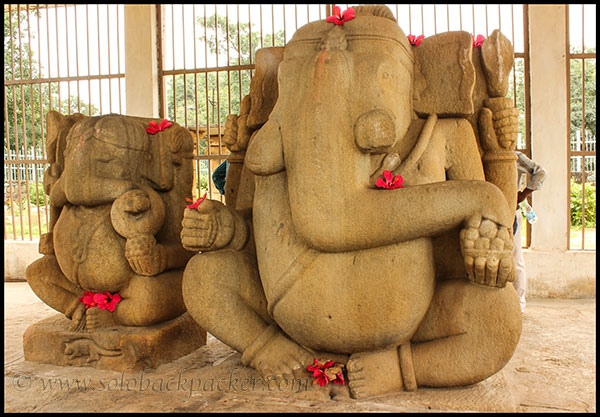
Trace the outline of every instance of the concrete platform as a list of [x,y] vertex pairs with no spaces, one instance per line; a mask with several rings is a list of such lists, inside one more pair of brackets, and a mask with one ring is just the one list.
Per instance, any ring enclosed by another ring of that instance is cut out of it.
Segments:
[[311,380],[297,380],[291,383],[264,382],[256,372],[241,365],[240,355],[221,343],[209,334],[207,344],[186,356],[157,368],[131,372],[106,371],[87,367],[63,367],[25,361],[23,357],[23,333],[29,325],[57,313],[37,299],[26,283],[5,282],[5,412],[180,412],[431,412],[442,411],[461,412],[596,412],[596,299],[565,300],[561,299],[534,299],[528,301],[520,343],[513,357],[501,372],[481,383],[468,387],[442,390],[422,388],[413,393],[406,392],[359,400],[349,398],[346,387],[334,386],[332,390],[312,387]]

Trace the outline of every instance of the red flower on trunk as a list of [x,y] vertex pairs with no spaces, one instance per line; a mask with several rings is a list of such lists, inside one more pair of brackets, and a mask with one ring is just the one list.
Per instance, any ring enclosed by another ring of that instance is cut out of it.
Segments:
[[149,126],[150,127],[146,128],[146,132],[150,134],[155,134],[160,131],[164,131],[164,130],[172,125],[173,124],[166,119],[164,119],[160,124],[156,123],[157,122],[151,121],[149,122]]
[[344,22],[351,20],[355,18],[355,11],[353,8],[349,8],[342,13],[341,12],[341,8],[338,6],[334,6],[333,11],[333,15],[326,18],[326,21],[338,25],[343,25]]
[[379,178],[376,182],[376,186],[380,188],[391,189],[401,188],[405,186],[403,186],[403,178],[399,175],[394,176],[389,170],[384,170],[382,174],[384,178]]

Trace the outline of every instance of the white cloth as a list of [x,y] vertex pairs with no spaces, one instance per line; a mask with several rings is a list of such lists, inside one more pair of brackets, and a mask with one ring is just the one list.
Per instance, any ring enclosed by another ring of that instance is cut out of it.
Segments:
[[527,279],[521,238],[522,218],[521,210],[519,208],[516,212],[517,227],[516,232],[514,235],[514,242],[513,253],[516,272],[516,277],[513,285],[518,296],[521,309],[523,313],[526,306],[526,300],[525,296],[527,287]]
[[[523,190],[525,187],[534,191],[541,189],[546,177],[546,170],[540,165],[530,159],[520,151],[514,151],[515,155],[517,155],[518,185],[519,190]],[[526,178],[526,184],[522,184]]]

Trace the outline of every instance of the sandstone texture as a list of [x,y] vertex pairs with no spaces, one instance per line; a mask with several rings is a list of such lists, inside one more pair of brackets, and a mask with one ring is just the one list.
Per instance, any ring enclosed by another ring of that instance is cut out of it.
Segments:
[[[181,236],[184,249],[200,252],[187,263],[182,282],[183,299],[191,316],[215,338],[241,354],[241,364],[253,368],[264,378],[294,379],[309,366],[326,381],[346,379],[352,399],[424,389],[468,386],[483,381],[501,381],[493,378],[508,363],[519,341],[523,322],[512,282],[515,278],[511,235],[517,191],[514,149],[518,128],[517,111],[506,96],[505,85],[512,48],[498,32],[477,47],[467,32],[439,34],[412,46],[386,6],[356,6],[355,16],[342,23],[325,19],[300,27],[284,48],[259,51],[250,94],[243,99],[239,114],[228,117],[225,135],[235,168],[227,179],[226,203],[204,201],[196,211],[185,211]],[[327,362],[336,372],[321,369]]]

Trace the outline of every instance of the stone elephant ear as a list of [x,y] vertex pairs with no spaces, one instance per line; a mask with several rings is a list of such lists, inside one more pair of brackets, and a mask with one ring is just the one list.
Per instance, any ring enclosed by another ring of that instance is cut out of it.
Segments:
[[257,50],[255,58],[255,72],[250,84],[250,90],[251,106],[247,121],[248,128],[257,129],[265,123],[274,107],[278,97],[278,67],[283,58],[285,47],[270,47]]
[[414,55],[414,72],[413,109],[421,116],[432,114],[443,116],[466,117],[473,114],[474,108],[472,97],[476,78],[476,73],[472,58],[472,39],[469,33],[461,31],[444,33],[425,38],[419,46],[413,47]]
[[46,116],[46,150],[48,158],[48,162],[52,164],[58,162],[62,166],[62,157],[66,144],[65,142],[68,131],[76,122],[87,117],[82,114],[78,113],[69,116],[65,116],[58,112],[51,109]]

